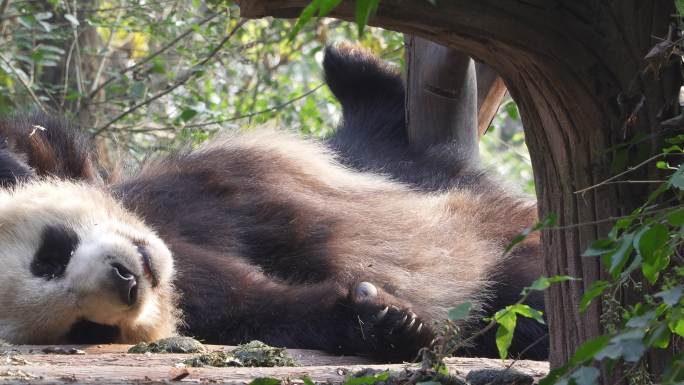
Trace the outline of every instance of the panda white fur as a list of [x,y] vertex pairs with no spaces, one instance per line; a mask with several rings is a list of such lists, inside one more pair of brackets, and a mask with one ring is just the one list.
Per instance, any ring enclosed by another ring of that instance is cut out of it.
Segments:
[[178,313],[175,306],[175,294],[172,284],[174,269],[170,251],[154,232],[101,189],[80,183],[47,179],[19,185],[12,189],[0,190],[0,259],[4,267],[0,270],[0,306],[3,310],[0,316],[0,339],[21,344],[40,344],[61,342],[78,321],[86,319],[99,324],[117,326],[120,330],[119,342],[134,342],[157,339],[175,333]]
[[[0,338],[13,343],[98,342],[135,342],[152,340],[182,332],[212,343],[232,344],[258,339],[274,345],[321,349],[336,353],[363,354],[390,360],[413,359],[419,348],[430,344],[449,307],[468,301],[485,314],[516,300],[521,289],[539,275],[538,238],[529,238],[507,259],[502,258],[504,246],[535,219],[535,204],[490,185],[485,176],[458,162],[412,153],[413,166],[392,169],[393,157],[409,149],[387,150],[386,169],[358,154],[344,139],[353,130],[369,134],[390,121],[386,141],[396,140],[396,104],[403,96],[399,78],[372,57],[351,49],[327,50],[326,79],[345,107],[345,123],[328,147],[282,132],[265,130],[224,136],[194,151],[183,151],[147,163],[134,176],[102,183],[98,165],[85,140],[62,120],[42,115],[24,115],[0,122],[0,206],[0,264]],[[545,336],[545,327],[524,323],[511,349],[532,358],[545,358],[547,346],[525,347]],[[451,169],[449,179],[432,175],[424,180],[441,182],[437,187],[406,177],[425,173],[426,165],[437,162]],[[465,353],[493,356],[495,348],[489,335]],[[354,171],[337,162],[337,156],[353,168],[383,172],[390,176]],[[353,100],[376,97],[361,112]]]

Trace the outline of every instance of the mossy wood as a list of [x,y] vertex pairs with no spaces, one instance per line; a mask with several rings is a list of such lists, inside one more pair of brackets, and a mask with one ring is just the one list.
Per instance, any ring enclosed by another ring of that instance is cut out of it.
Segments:
[[[600,334],[601,302],[596,300],[584,315],[577,310],[584,289],[603,274],[597,258],[582,258],[581,254],[594,239],[607,233],[611,225],[610,218],[627,214],[647,199],[649,186],[615,183],[602,185],[580,194],[575,192],[595,185],[631,165],[635,154],[614,149],[640,133],[647,135],[638,147],[650,147],[655,152],[660,120],[676,115],[680,64],[676,60],[657,62],[645,69],[644,58],[660,37],[666,39],[674,11],[674,2],[661,0],[537,0],[525,1],[503,0],[456,0],[431,2],[423,0],[383,0],[370,24],[419,36],[465,52],[485,62],[500,74],[520,109],[534,170],[540,216],[556,213],[560,227],[541,234],[546,275],[569,275],[583,279],[551,287],[547,295],[547,313],[551,331],[551,366],[565,363],[581,343]],[[240,0],[243,17],[296,17],[309,0]],[[355,2],[345,0],[332,12],[331,17],[354,20]],[[667,361],[667,351],[650,354],[648,363],[652,373],[658,373]],[[604,370],[601,380],[605,383],[625,383],[628,379]],[[632,172],[631,179],[642,180],[655,170],[653,165]]]

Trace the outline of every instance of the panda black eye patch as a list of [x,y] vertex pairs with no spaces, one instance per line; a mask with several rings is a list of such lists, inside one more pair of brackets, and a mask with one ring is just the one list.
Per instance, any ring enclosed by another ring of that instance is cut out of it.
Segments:
[[79,242],[78,235],[72,230],[63,226],[46,226],[42,232],[40,246],[35,254],[30,268],[33,275],[39,277],[49,280],[62,277],[70,260],[73,253]]

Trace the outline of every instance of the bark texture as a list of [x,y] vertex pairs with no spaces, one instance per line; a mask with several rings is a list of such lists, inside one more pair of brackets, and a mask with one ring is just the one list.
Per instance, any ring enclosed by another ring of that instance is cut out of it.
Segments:
[[[658,120],[674,113],[675,95],[680,83],[675,80],[678,64],[672,63],[661,71],[660,77],[644,70],[644,57],[657,41],[654,37],[666,37],[674,8],[672,0],[479,0],[459,0],[439,1],[435,7],[425,0],[383,0],[370,24],[417,35],[455,49],[464,51],[485,62],[500,74],[520,108],[533,165],[541,218],[555,212],[561,229],[545,231],[541,237],[547,275],[566,274],[584,279],[551,287],[547,295],[547,313],[551,330],[551,366],[557,366],[565,362],[582,342],[600,334],[600,304],[595,304],[583,315],[576,310],[585,288],[601,275],[599,260],[579,256],[590,242],[608,231],[610,223],[602,220],[624,214],[646,199],[647,190],[619,184],[607,184],[580,194],[576,192],[605,180],[615,172],[610,168],[619,153],[611,150],[640,132],[654,138],[658,136]],[[241,0],[242,15],[248,17],[295,17],[308,0]],[[333,17],[353,20],[354,2],[345,0],[333,13]],[[654,356],[650,364],[657,366],[659,359]],[[646,140],[655,149],[656,143]]]

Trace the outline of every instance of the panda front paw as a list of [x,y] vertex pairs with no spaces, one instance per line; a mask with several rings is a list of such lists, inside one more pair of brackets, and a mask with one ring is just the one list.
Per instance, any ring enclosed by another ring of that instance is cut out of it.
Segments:
[[430,345],[434,337],[433,329],[424,322],[404,304],[400,303],[397,299],[385,293],[380,292],[372,283],[362,282],[354,289],[353,303],[357,318],[357,323],[355,327],[355,333],[363,340],[371,355],[382,359],[396,361],[412,361],[416,359],[420,349]]

